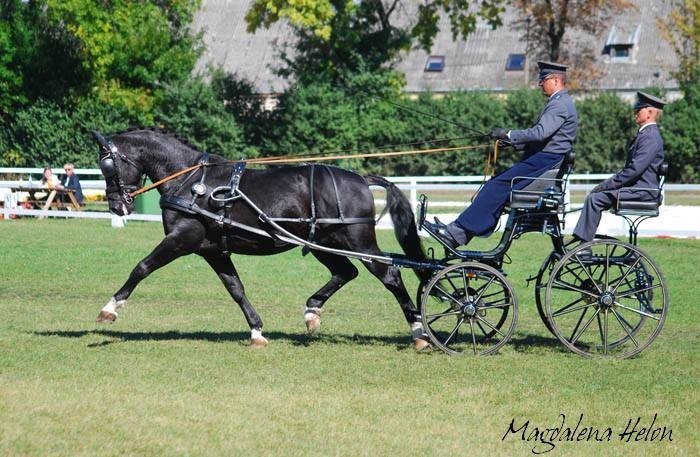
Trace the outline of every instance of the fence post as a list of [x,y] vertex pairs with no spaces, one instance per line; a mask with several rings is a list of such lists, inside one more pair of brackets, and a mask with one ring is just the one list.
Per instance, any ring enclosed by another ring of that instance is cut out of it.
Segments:
[[417,191],[416,187],[417,185],[417,181],[413,178],[410,183],[411,186],[410,191],[410,198],[411,206],[414,211],[417,207],[418,202],[417,199]]
[[126,223],[126,218],[122,216],[118,216],[112,213],[111,218],[111,226],[115,228],[121,228],[125,227]]

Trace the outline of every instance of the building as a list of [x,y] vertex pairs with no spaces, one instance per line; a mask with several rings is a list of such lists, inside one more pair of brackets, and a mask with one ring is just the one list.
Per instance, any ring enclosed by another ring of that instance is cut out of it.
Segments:
[[[408,93],[430,92],[437,93],[475,90],[494,91],[507,91],[534,84],[527,67],[534,65],[525,58],[526,43],[522,38],[523,32],[512,27],[517,17],[511,9],[505,12],[503,27],[493,30],[485,24],[478,24],[476,30],[465,40],[453,41],[446,19],[429,53],[422,50],[412,50],[395,67],[406,75]],[[670,45],[662,39],[656,25],[657,18],[668,16],[672,6],[667,0],[633,0],[638,8],[631,9],[610,23],[609,29],[597,37],[581,35],[572,38],[596,48],[596,65],[603,75],[593,85],[594,89],[615,92],[626,98],[632,98],[637,90],[653,86],[665,88],[669,99],[678,97],[678,83],[669,74],[678,65],[677,58]],[[293,39],[290,28],[277,22],[268,30],[260,30],[254,34],[247,33],[244,17],[251,0],[204,0],[200,11],[195,18],[195,28],[202,31],[207,48],[198,65],[199,70],[210,64],[222,66],[228,72],[237,74],[253,82],[261,93],[272,94],[282,92],[288,83],[274,74],[278,52]]]

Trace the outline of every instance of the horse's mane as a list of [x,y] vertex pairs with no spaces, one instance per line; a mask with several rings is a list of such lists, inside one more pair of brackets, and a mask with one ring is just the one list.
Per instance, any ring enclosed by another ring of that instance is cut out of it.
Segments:
[[137,131],[149,131],[163,135],[176,140],[193,150],[201,154],[205,152],[198,147],[193,144],[186,138],[175,132],[172,132],[160,127],[150,126],[152,127],[135,126],[131,126],[124,130],[112,133],[110,136],[123,134],[132,132]]

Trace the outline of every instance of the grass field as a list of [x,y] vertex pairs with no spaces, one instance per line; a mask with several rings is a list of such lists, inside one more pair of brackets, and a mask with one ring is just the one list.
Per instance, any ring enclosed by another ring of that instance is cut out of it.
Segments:
[[[640,244],[664,269],[671,296],[670,314],[660,337],[638,357],[630,360],[587,360],[570,353],[544,329],[535,310],[532,287],[525,287],[525,278],[536,271],[549,249],[545,236],[530,234],[515,242],[507,270],[520,300],[520,322],[513,341],[493,357],[449,357],[439,352],[415,353],[399,308],[387,291],[365,271],[327,303],[320,335],[306,338],[301,314],[306,297],[327,279],[325,270],[309,256],[302,259],[299,250],[272,257],[238,257],[234,259],[251,299],[264,319],[269,347],[256,350],[247,347],[249,332],[242,315],[207,265],[197,257],[184,257],[149,277],[137,289],[116,323],[107,327],[94,324],[95,317],[135,264],[163,237],[160,224],[131,222],[125,229],[111,229],[108,221],[24,219],[0,222],[0,455],[56,456],[247,455],[319,456],[323,455],[524,456],[550,449],[539,441],[522,440],[520,433],[504,437],[512,420],[517,428],[529,420],[529,430],[557,427],[565,414],[565,426],[574,427],[582,414],[581,427],[612,431],[610,440],[557,441],[547,455],[657,456],[700,455],[698,385],[700,353],[697,271],[700,241],[643,239]],[[672,429],[672,441],[621,441],[619,434],[641,417],[637,430],[649,426],[656,413],[655,426]],[[398,251],[390,232],[382,231],[379,242],[386,251]],[[409,270],[403,273],[412,295],[417,282]]]

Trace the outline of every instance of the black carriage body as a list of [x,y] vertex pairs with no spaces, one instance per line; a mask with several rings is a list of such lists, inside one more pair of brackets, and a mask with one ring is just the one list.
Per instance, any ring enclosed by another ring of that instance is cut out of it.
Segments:
[[428,283],[421,284],[419,298],[424,329],[434,344],[449,354],[472,353],[476,355],[493,354],[510,339],[515,328],[518,314],[517,298],[502,269],[506,255],[513,241],[529,231],[549,235],[553,249],[545,259],[537,274],[527,281],[535,280],[535,296],[538,312],[547,329],[572,351],[585,357],[610,357],[627,358],[639,353],[653,341],[662,328],[668,309],[669,299],[667,287],[661,271],[651,258],[637,247],[637,230],[641,220],[658,215],[662,182],[658,190],[659,196],[653,209],[648,202],[627,202],[612,212],[624,217],[630,225],[629,244],[607,236],[596,236],[596,240],[575,246],[565,244],[563,234],[565,207],[564,199],[566,180],[572,168],[574,158],[572,153],[556,168],[535,179],[522,190],[512,190],[507,208],[508,218],[499,242],[493,249],[486,251],[456,250],[445,244],[423,224],[427,210],[427,199],[422,195],[419,216],[419,225],[444,246],[445,257],[438,259],[433,253],[433,264],[444,268],[435,272]]

